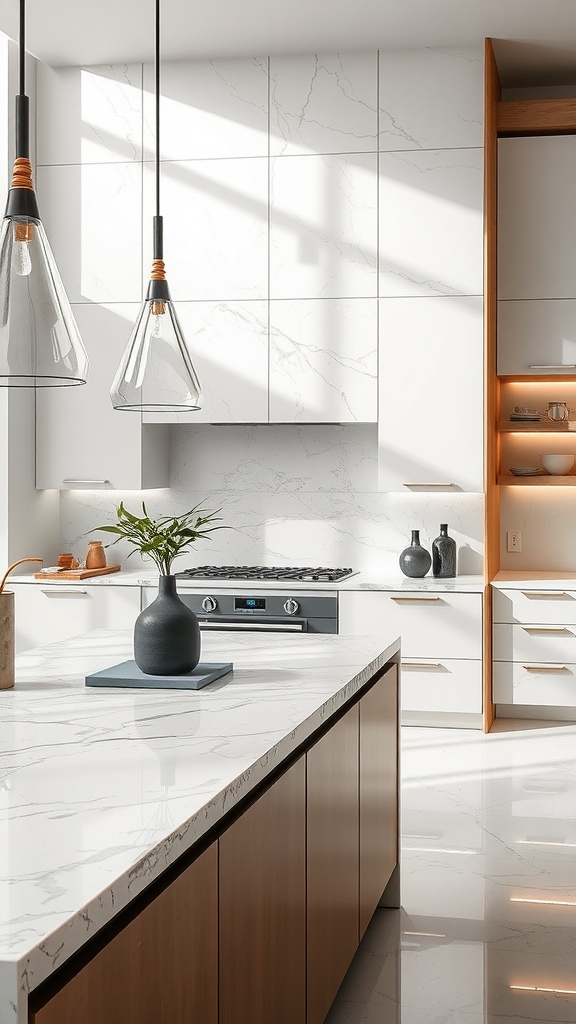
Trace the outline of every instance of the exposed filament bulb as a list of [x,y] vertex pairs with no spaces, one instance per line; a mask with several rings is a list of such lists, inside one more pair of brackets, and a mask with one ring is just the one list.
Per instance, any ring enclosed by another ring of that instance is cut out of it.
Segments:
[[154,337],[160,337],[162,326],[162,322],[161,318],[165,313],[165,305],[163,301],[159,300],[153,300],[152,304],[153,332]]
[[28,276],[31,272],[32,266],[29,248],[29,244],[33,237],[33,225],[29,223],[16,222],[14,226],[14,237],[16,252],[15,268],[16,272],[19,276]]

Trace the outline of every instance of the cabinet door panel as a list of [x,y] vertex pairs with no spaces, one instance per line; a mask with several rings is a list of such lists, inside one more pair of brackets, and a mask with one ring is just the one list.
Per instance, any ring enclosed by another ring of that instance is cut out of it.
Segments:
[[15,584],[11,586],[15,593],[15,644],[17,653],[35,647],[80,635],[96,628],[132,629],[140,610],[140,588],[136,586],[126,586],[110,585],[90,586],[84,583],[66,585],[62,583],[44,584],[40,581],[36,584]]
[[498,294],[501,299],[576,298],[576,282],[571,266],[576,230],[576,180],[573,172],[576,161],[576,136],[559,136],[522,137],[501,139],[498,144]]
[[307,1024],[322,1024],[358,946],[359,812],[358,738],[359,712],[357,704],[307,753],[307,839],[308,943],[307,950],[308,972],[308,1011]]
[[539,376],[549,374],[574,376],[576,368],[576,299],[541,300],[533,299],[525,301],[499,301],[498,306],[497,358],[499,375],[526,375]]
[[379,445],[379,490],[425,492],[429,483],[432,490],[481,492],[483,488],[483,331],[482,297],[393,298],[380,300]]
[[359,703],[360,725],[360,854],[359,915],[360,937],[364,934],[398,860],[398,668],[393,664]]
[[305,866],[305,761],[303,757],[271,786],[220,838],[220,1024],[305,1024],[306,877]]
[[74,1021],[92,1024],[218,1024],[217,957],[217,876],[218,868],[217,847],[215,843],[158,896],[129,924],[97,953],[92,960],[42,1006],[34,1006],[34,993],[30,1001],[29,1024],[62,1024]]

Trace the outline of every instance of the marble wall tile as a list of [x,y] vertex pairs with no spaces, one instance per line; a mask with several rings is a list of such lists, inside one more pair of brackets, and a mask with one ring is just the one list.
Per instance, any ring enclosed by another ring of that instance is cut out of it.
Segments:
[[376,295],[376,239],[377,179],[375,155],[359,154],[351,156],[339,155],[275,158],[271,162],[270,247],[270,298],[339,297],[367,297]]
[[322,300],[272,301],[270,313],[270,421],[307,422],[368,422],[377,420],[377,301],[373,299]]
[[[226,423],[266,423],[268,419],[268,377],[269,373],[268,306],[265,301],[242,302],[178,302],[178,317],[202,388],[203,400],[201,409],[193,414],[174,414],[170,422],[187,424]],[[147,413],[144,418],[148,422],[166,422],[166,413],[159,417]]]
[[[420,528],[422,543],[429,548],[441,522],[447,522],[458,547],[458,574],[481,573],[483,525],[483,495],[425,496],[386,495],[332,491],[315,492],[279,490],[275,492],[251,490],[206,492],[182,487],[149,492],[144,496],[151,515],[178,514],[200,502],[207,508],[222,508],[223,523],[233,528],[215,532],[211,541],[199,542],[191,559],[214,564],[304,564],[346,566],[371,572],[398,573],[398,555],[410,540],[410,529]],[[61,504],[61,535],[68,551],[84,550],[86,532],[97,522],[111,521],[117,503],[124,499],[129,509],[138,508],[141,493],[64,492]],[[190,564],[191,555],[182,555],[175,564],[176,572]],[[119,544],[114,550],[122,561],[127,557],[128,550]],[[134,556],[127,568],[146,566]]]
[[37,61],[37,82],[36,97],[37,107],[36,140],[38,164],[77,164],[82,162],[99,163],[138,161],[142,158],[142,64],[103,65],[92,67],[75,67],[51,68]]
[[[164,216],[164,242],[166,269],[172,296],[176,300],[258,299],[267,297],[268,281],[268,167],[266,158],[163,162],[161,168],[162,211]],[[154,165],[145,163],[144,171],[144,274],[149,277],[152,255],[152,219],[154,208]]]
[[483,145],[483,54],[480,47],[448,48],[426,48],[411,50],[393,51],[381,50],[379,56],[380,149],[384,151],[479,147]]
[[[268,156],[268,58],[249,58],[163,62],[161,70],[161,158],[168,160],[187,160],[201,158]],[[154,120],[155,116],[153,65],[144,65],[144,146],[146,159],[153,158],[155,150]]]
[[111,163],[39,167],[37,178],[39,207],[61,276],[71,302],[90,302],[140,301],[142,285],[141,237],[142,225],[141,207],[142,203],[141,165],[134,163]]
[[469,149],[381,154],[380,161],[379,222],[380,296],[478,295],[483,293],[483,149]]
[[171,431],[171,483],[174,488],[185,491],[194,488],[203,493],[239,491],[255,491],[259,493],[346,491],[353,493],[376,490],[376,429],[374,425],[319,425],[272,424],[265,426],[224,426],[213,429],[190,424],[176,427]]
[[306,55],[270,57],[271,108],[270,149],[272,155],[301,155],[307,153],[341,153],[374,151],[377,147],[377,53],[310,54]]

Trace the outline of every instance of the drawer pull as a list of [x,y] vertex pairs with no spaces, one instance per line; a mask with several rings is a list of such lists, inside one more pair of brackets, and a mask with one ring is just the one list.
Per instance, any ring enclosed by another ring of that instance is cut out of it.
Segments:
[[109,479],[78,478],[65,478],[61,481],[63,485],[68,485],[72,488],[77,487],[99,486],[110,485],[111,487],[111,483]]
[[550,369],[576,369],[576,364],[571,364],[557,363],[555,364],[529,364],[529,369],[537,369],[541,370]]
[[567,671],[566,665],[542,664],[527,664],[522,666],[526,671],[551,672],[563,672]]
[[415,602],[416,601],[437,601],[441,600],[440,595],[428,594],[424,594],[420,595],[392,595],[392,600],[397,601]]
[[524,625],[520,628],[527,632],[534,631],[544,633],[548,633],[569,632],[574,635],[567,625],[559,626],[551,626],[529,625]]
[[441,663],[437,662],[413,661],[401,660],[401,668],[419,668],[432,669],[441,667]]
[[529,597],[541,597],[548,598],[553,597],[567,596],[569,592],[557,590],[549,591],[551,590],[529,590],[522,590],[521,592],[524,596]]
[[77,595],[86,595],[87,591],[83,589],[71,587],[65,587],[57,585],[53,588],[49,588],[41,589],[41,593],[52,596],[53,595],[61,595],[63,594],[68,595],[72,594]]
[[404,482],[402,486],[409,487],[414,487],[429,488],[438,487],[451,488],[455,486],[454,482],[448,482]]

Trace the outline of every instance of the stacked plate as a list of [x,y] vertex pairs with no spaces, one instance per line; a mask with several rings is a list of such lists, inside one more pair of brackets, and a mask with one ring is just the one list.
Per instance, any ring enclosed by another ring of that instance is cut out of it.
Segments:
[[545,471],[540,467],[510,467],[510,474],[517,476],[526,476],[541,475]]

